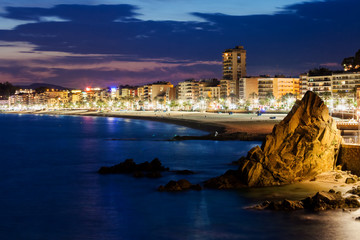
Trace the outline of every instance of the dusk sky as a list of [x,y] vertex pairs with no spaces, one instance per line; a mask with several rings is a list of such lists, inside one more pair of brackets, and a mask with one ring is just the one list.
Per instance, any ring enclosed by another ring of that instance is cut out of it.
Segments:
[[124,84],[136,85],[158,81],[169,81],[173,83],[190,78],[221,78],[221,54],[223,50],[242,44],[247,51],[247,75],[280,74],[295,76],[312,68],[322,66],[338,69],[343,58],[354,55],[360,47],[360,24],[358,13],[360,6],[360,0],[321,0],[314,1],[286,0],[225,0],[221,1],[203,0],[135,0],[130,1],[110,0],[1,0],[0,5],[0,82],[8,81],[12,83],[25,85],[38,82],[43,82],[81,89],[87,86],[98,86],[103,87]]

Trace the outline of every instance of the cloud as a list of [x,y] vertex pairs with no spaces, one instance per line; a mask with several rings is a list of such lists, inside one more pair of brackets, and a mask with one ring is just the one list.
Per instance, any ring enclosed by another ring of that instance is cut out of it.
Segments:
[[8,7],[2,16],[12,20],[33,21],[9,30],[0,30],[0,41],[15,44],[11,47],[0,46],[2,67],[10,63],[5,60],[15,61],[20,69],[22,65],[27,67],[52,68],[53,70],[44,74],[29,71],[23,76],[43,78],[42,81],[67,81],[77,85],[85,81],[119,81],[148,82],[167,79],[177,81],[181,78],[196,77],[221,77],[221,51],[242,44],[247,50],[247,59],[248,73],[252,75],[272,73],[290,75],[294,76],[325,63],[340,63],[345,56],[351,56],[359,47],[357,40],[360,36],[360,23],[354,13],[360,6],[360,2],[356,0],[328,0],[319,2],[307,2],[288,6],[273,14],[241,16],[202,12],[192,13],[196,18],[201,18],[203,22],[187,21],[146,21],[138,18],[138,6],[125,4],[115,5],[59,5],[46,8]]
[[97,6],[71,4],[67,5],[62,3],[61,5],[57,5],[51,8],[18,7],[7,7],[6,12],[3,17],[11,19],[21,20],[26,21],[39,21],[44,20],[44,17],[51,17],[57,19],[66,19],[73,22],[84,22],[86,23],[90,21],[97,22],[109,22],[121,19],[131,18],[137,15],[134,10],[138,9],[134,6],[126,4],[114,5],[95,5]]

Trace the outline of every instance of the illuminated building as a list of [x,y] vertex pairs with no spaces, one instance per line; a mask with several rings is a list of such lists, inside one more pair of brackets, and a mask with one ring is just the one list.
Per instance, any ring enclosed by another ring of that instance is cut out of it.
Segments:
[[178,85],[178,90],[177,88],[178,94],[178,100],[187,101],[196,101],[199,97],[199,82],[194,80],[185,80],[187,81],[179,82]]
[[280,78],[274,77],[276,78],[259,78],[258,81],[258,90],[259,94],[258,95],[260,99],[263,99],[268,98],[272,96],[276,99],[278,99],[287,94],[299,95],[299,89],[300,91],[299,84],[299,78]]
[[355,98],[356,87],[360,84],[360,72],[343,72],[339,73],[332,73],[327,75],[317,76],[309,76],[309,74],[300,76],[300,94],[304,95],[308,90],[313,91],[320,95],[322,97],[345,98],[344,97],[351,99]]
[[235,94],[235,97],[239,98],[239,79],[246,76],[246,51],[243,46],[237,46],[232,49],[227,49],[222,53],[223,63],[223,75],[222,86],[226,88],[222,88],[221,93],[222,97],[228,97],[232,94]]
[[169,89],[175,87],[169,82],[155,82],[157,83],[149,84],[144,86],[144,100],[146,100],[152,102],[161,99],[167,100],[166,97],[166,93],[168,90]]
[[243,99],[245,100],[250,98],[255,95],[257,96],[259,95],[258,84],[258,79],[261,77],[247,77],[245,78],[240,78],[239,83],[239,99]]

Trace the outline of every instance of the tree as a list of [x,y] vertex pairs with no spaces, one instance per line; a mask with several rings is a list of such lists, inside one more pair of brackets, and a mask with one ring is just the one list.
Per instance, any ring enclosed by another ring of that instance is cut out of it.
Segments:
[[9,96],[13,95],[18,88],[18,87],[13,86],[11,83],[7,82],[3,83],[0,83],[0,99],[4,99],[5,100],[9,98]]
[[316,76],[331,75],[332,73],[332,71],[330,69],[322,67],[318,67],[320,68],[316,68],[309,70],[309,76]]

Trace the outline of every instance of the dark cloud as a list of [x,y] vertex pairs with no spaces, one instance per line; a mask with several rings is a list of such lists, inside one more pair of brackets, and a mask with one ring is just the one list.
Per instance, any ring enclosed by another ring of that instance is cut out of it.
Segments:
[[92,23],[111,22],[117,20],[131,19],[136,16],[135,10],[137,10],[137,7],[130,5],[126,4],[116,5],[98,5],[94,6],[82,5],[64,5],[58,5],[52,8],[41,8],[19,7],[7,7],[6,12],[3,17],[12,19],[30,21],[41,21],[43,17],[56,17],[74,22],[85,23],[94,22]]
[[[282,73],[295,76],[309,69],[320,65],[333,66],[341,62],[344,57],[352,55],[360,47],[357,40],[360,36],[360,23],[357,19],[357,11],[360,7],[360,0],[330,0],[319,2],[308,2],[289,6],[272,15],[233,16],[218,14],[192,13],[196,16],[202,18],[206,22],[146,21],[136,19],[136,6],[128,5],[101,5],[95,6],[73,5],[59,5],[52,8],[8,8],[4,17],[21,20],[33,20],[38,22],[21,25],[12,30],[0,30],[0,40],[5,41],[28,42],[37,46],[35,50],[40,51],[55,51],[79,54],[99,54],[112,55],[113,60],[124,61],[148,58],[153,59],[173,59],[174,63],[202,61],[221,61],[221,53],[224,49],[233,47],[240,44],[245,46],[248,52],[248,73],[252,75],[272,73]],[[129,80],[138,77],[141,81],[148,82],[152,79],[169,80],[169,76],[173,77],[172,71],[184,72],[184,76],[188,73],[196,73],[196,69],[179,68],[163,71],[159,70],[151,72],[107,72],[99,71],[96,75],[93,69],[87,75],[88,79],[110,76],[127,76]],[[205,75],[212,71],[214,77],[221,77],[221,67],[210,65],[207,72],[204,65],[197,69]],[[69,20],[65,22],[41,22],[42,17],[56,17]],[[73,57],[68,61],[76,63],[101,60],[101,56],[84,61],[84,58]],[[87,73],[82,70],[76,75],[72,69],[72,76],[84,77]],[[65,75],[67,70],[55,72],[59,76],[70,77]],[[52,60],[60,62],[66,58]],[[123,78],[116,78],[121,82]],[[149,81],[145,81],[147,75]],[[158,60],[159,64],[164,61]]]

